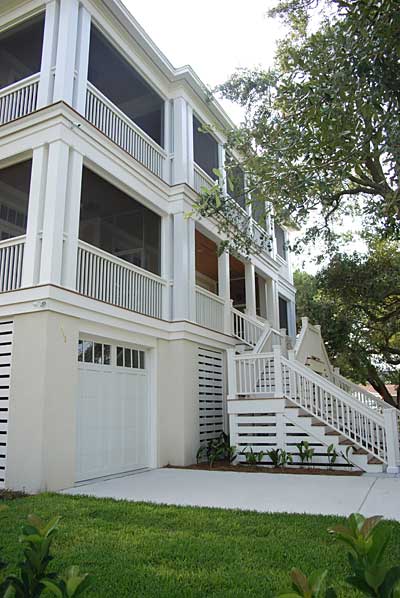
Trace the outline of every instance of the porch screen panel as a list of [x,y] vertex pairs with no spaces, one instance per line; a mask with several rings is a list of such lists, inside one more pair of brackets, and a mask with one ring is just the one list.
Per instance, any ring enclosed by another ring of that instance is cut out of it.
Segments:
[[0,35],[0,88],[2,88],[40,72],[43,40],[44,24],[44,15],[40,15],[21,24],[6,31]]
[[224,369],[223,352],[210,349],[198,348],[198,386],[199,406],[200,446],[205,445],[208,441],[217,438],[224,430],[225,411],[224,390]]
[[31,171],[32,161],[25,161],[0,170],[0,240],[4,240],[24,235],[26,232]]

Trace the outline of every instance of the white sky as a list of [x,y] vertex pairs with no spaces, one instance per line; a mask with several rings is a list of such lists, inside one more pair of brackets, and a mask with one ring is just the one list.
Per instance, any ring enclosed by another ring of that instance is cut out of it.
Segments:
[[[272,0],[250,0],[246,2],[235,0],[204,0],[200,2],[191,2],[187,0],[142,0],[138,2],[134,0],[122,0],[134,17],[175,67],[189,64],[207,86],[212,87],[227,80],[237,67],[271,66],[277,35],[282,32],[277,22],[268,18],[265,13],[273,4]],[[238,123],[242,113],[238,107],[224,101],[223,106],[234,121]]]

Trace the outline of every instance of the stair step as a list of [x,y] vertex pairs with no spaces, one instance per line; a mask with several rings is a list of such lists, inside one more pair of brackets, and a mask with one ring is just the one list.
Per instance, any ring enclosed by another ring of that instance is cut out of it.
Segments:
[[377,464],[382,465],[382,461],[375,457],[372,456],[368,458],[368,464]]
[[316,419],[313,419],[312,422],[312,426],[325,427],[326,424]]
[[328,427],[328,431],[325,432],[325,435],[330,436],[341,436],[340,432],[335,431],[337,430],[333,430],[329,428]]
[[352,441],[349,439],[345,438],[341,438],[339,442],[339,445],[343,445],[352,446],[354,445],[353,441]]
[[353,454],[360,455],[367,455],[368,453],[367,451],[361,448],[356,448],[353,450]]

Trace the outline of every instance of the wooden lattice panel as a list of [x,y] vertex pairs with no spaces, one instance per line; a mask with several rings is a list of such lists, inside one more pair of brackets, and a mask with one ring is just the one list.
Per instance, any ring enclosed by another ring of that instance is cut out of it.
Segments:
[[223,352],[216,350],[206,349],[199,347],[198,352],[198,385],[199,407],[200,443],[203,446],[207,441],[218,437],[224,429],[225,414],[224,397],[224,367]]
[[4,488],[5,484],[6,472],[7,442],[7,438],[9,415],[10,383],[12,354],[13,330],[13,321],[0,321],[0,488]]

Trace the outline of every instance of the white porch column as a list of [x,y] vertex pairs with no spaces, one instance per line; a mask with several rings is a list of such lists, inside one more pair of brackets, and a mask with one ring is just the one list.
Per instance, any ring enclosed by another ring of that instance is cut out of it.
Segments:
[[161,225],[161,277],[165,279],[167,283],[167,285],[163,292],[162,307],[162,318],[168,320],[172,319],[172,295],[173,273],[173,249],[172,226],[172,215],[167,215],[162,218]]
[[59,140],[49,145],[48,165],[44,204],[43,231],[39,283],[61,284],[62,260],[64,237],[64,222],[69,176],[68,168],[69,164],[69,146]]
[[90,32],[91,30],[91,15],[83,5],[79,5],[78,24],[77,45],[75,65],[76,76],[74,84],[74,90],[73,105],[76,110],[85,116],[86,99],[87,83],[89,60]]
[[60,6],[57,49],[56,65],[53,102],[62,100],[72,105],[73,101],[73,95],[75,71],[76,50],[78,30],[78,26],[79,4],[78,0],[60,0]]
[[267,308],[268,318],[267,318],[270,322],[272,327],[279,330],[279,313],[278,292],[277,283],[274,279],[268,278],[267,283]]
[[186,320],[195,321],[195,224],[193,218],[186,218],[185,212],[174,214],[173,227],[173,257],[174,261],[173,268],[174,279],[173,286],[173,320]]
[[68,288],[75,289],[76,284],[77,259],[80,217],[81,189],[82,185],[83,157],[80,153],[71,148],[68,174],[68,180],[66,196],[65,211],[64,242],[62,260],[62,285]]
[[255,269],[253,264],[249,262],[245,262],[245,283],[246,305],[246,312],[248,316],[256,317],[256,303],[255,280]]
[[173,153],[172,184],[187,183],[193,187],[193,113],[191,108],[183,97],[174,98],[173,105]]
[[400,459],[399,430],[397,416],[397,410],[394,408],[387,408],[383,410],[386,437],[387,449],[387,473],[400,473]]
[[268,293],[267,288],[267,284],[266,280],[262,277],[258,276],[259,297],[260,303],[260,316],[265,319],[268,320],[268,316],[267,297]]
[[228,251],[224,251],[218,258],[218,293],[220,297],[224,299],[224,333],[230,335],[231,333],[231,310],[230,287],[230,260]]
[[54,77],[53,69],[55,66],[56,57],[57,37],[59,11],[56,0],[51,0],[46,3],[45,20],[41,64],[41,69],[38,93],[38,99],[37,101],[38,109],[51,103],[53,99]]
[[220,179],[220,185],[225,195],[227,192],[227,184],[225,164],[226,159],[226,155],[225,148],[220,143],[218,146],[218,158],[219,170],[221,174]]
[[29,197],[27,226],[22,273],[22,287],[32,286],[38,283],[41,253],[41,234],[43,223],[44,199],[47,175],[47,170],[48,150],[47,146],[43,145],[33,150],[31,178]]

